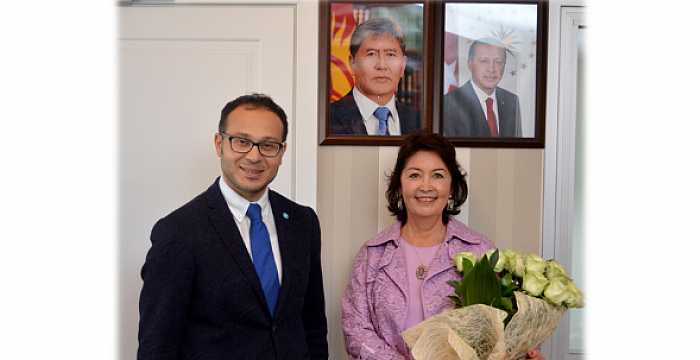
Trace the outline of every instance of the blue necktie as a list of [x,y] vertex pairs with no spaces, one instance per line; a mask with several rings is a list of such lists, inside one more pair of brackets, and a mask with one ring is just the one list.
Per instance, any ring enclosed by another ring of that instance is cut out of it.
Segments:
[[249,233],[250,237],[252,257],[255,268],[263,290],[270,314],[274,315],[280,284],[279,285],[278,275],[272,251],[269,233],[262,219],[260,206],[252,202],[249,206],[246,214],[251,220]]
[[373,113],[375,117],[379,120],[379,124],[378,131],[377,135],[389,135],[387,127],[388,123],[388,118],[390,111],[387,107],[378,107]]

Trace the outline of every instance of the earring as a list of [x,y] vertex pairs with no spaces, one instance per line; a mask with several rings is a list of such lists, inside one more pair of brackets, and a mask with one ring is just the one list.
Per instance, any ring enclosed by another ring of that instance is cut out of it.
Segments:
[[403,210],[404,206],[403,201],[403,199],[404,198],[400,197],[398,203],[398,208],[399,210]]
[[448,199],[447,209],[451,211],[454,210],[454,206],[455,206],[454,200],[452,196],[451,195]]

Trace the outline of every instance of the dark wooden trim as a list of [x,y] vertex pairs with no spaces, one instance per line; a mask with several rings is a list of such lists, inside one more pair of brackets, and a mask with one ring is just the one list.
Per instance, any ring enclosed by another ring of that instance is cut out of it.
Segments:
[[330,48],[330,3],[326,0],[321,0],[319,4],[319,57],[318,62],[319,66],[318,89],[318,138],[323,145],[327,132],[329,117],[329,98],[330,66],[329,62]]
[[547,74],[548,0],[443,0],[431,1],[385,0],[381,1],[371,0],[340,1],[336,0],[321,0],[319,6],[319,55],[318,110],[319,128],[318,137],[320,145],[399,145],[402,141],[404,136],[365,136],[345,135],[341,136],[329,134],[330,128],[330,96],[329,92],[330,80],[330,13],[331,3],[353,3],[382,5],[403,4],[423,4],[423,56],[422,97],[421,116],[423,128],[436,133],[441,133],[442,121],[442,92],[444,75],[443,56],[445,3],[452,3],[537,4],[537,49],[535,89],[535,132],[533,138],[448,138],[455,146],[493,148],[543,148],[545,144],[546,90]]
[[444,50],[444,20],[445,4],[441,1],[432,2],[433,12],[433,25],[435,30],[433,32],[433,51],[435,60],[432,67],[433,71],[434,86],[433,91],[433,110],[431,114],[431,128],[432,132],[440,134],[442,123],[441,119],[442,113],[442,94],[444,75]]
[[428,130],[433,129],[433,109],[435,90],[435,73],[434,68],[436,63],[434,53],[436,48],[432,40],[436,38],[436,28],[434,24],[436,13],[436,2],[432,1],[428,1],[424,6],[424,12],[423,53],[424,59],[423,63],[424,69],[424,103],[422,115],[423,129]]

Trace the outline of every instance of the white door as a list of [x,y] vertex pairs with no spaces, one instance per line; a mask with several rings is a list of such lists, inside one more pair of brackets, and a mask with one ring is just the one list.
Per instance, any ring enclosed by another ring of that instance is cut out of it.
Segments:
[[119,8],[119,164],[119,209],[120,359],[133,359],[136,353],[138,321],[138,296],[142,285],[139,273],[149,246],[150,229],[156,221],[206,189],[221,172],[213,145],[213,139],[223,105],[237,96],[255,91],[269,94],[286,110],[290,123],[287,152],[272,188],[294,199],[294,183],[292,167],[295,161],[293,94],[294,90],[294,6],[274,6],[172,5],[167,6],[127,6]]

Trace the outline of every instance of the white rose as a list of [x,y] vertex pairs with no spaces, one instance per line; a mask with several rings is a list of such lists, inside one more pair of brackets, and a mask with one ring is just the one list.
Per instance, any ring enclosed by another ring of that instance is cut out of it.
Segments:
[[462,272],[463,270],[463,260],[468,260],[472,266],[476,263],[476,258],[474,254],[470,252],[461,252],[454,255],[454,262],[457,269],[457,271]]
[[504,268],[507,261],[507,258],[504,252],[500,250],[496,249],[491,249],[486,252],[486,254],[488,259],[490,259],[492,254],[496,251],[498,250],[499,252],[499,257],[497,262],[494,268],[494,272],[498,273],[502,271]]
[[509,257],[508,261],[505,268],[516,276],[522,278],[525,273],[525,263],[524,258],[521,254],[513,252],[513,255]]
[[553,260],[549,260],[546,264],[545,274],[548,279],[552,280],[556,278],[562,278],[570,280],[570,278],[563,267],[557,262]]
[[545,260],[538,256],[534,254],[528,254],[525,258],[525,262],[526,272],[544,274],[547,264]]
[[544,291],[544,297],[554,304],[560,306],[564,303],[565,300],[569,299],[570,294],[567,288],[567,280],[563,278],[555,278],[548,284]]
[[523,281],[523,288],[526,292],[535,297],[540,296],[547,285],[548,285],[549,281],[542,273],[536,272],[526,272]]
[[572,308],[583,308],[583,295],[579,289],[575,286],[573,282],[567,282],[567,291],[568,295],[564,302],[567,307]]

